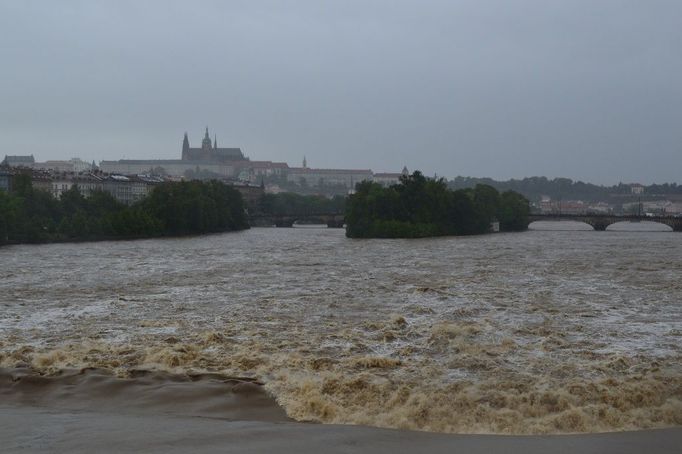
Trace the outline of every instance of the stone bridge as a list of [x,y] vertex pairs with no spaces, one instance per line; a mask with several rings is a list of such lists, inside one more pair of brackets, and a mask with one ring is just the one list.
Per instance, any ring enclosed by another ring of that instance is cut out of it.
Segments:
[[251,227],[269,227],[273,226],[278,227],[293,227],[294,224],[325,224],[331,228],[342,228],[345,223],[343,214],[333,213],[314,213],[310,214],[288,215],[256,214],[249,217]]
[[591,226],[597,231],[604,231],[610,225],[619,222],[629,221],[634,222],[647,221],[659,223],[667,225],[677,232],[682,232],[682,217],[664,216],[619,215],[595,214],[577,214],[573,215],[565,214],[531,214],[529,217],[529,224],[536,221],[576,221],[585,223]]
[[[577,221],[590,225],[597,231],[604,231],[609,225],[619,222],[629,221],[633,222],[648,221],[667,225],[677,232],[682,232],[682,217],[664,216],[615,215],[597,214],[531,214],[528,218],[528,224],[537,221]],[[309,214],[290,215],[256,214],[249,217],[251,227],[261,226],[291,227],[295,224],[324,224],[332,228],[342,228],[345,223],[343,214],[335,213],[313,213]]]

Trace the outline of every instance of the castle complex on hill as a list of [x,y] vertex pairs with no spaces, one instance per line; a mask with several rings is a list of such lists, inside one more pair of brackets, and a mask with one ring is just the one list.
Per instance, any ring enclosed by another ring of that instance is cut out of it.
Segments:
[[244,163],[250,160],[244,156],[240,148],[217,148],[217,137],[212,143],[207,127],[206,129],[201,148],[191,148],[187,132],[184,136],[182,148],[181,159],[128,160],[126,159],[114,161],[101,161],[99,167],[103,172],[128,175],[139,174],[160,174],[180,177],[192,172],[199,172],[221,178],[234,178],[238,174]]
[[[99,170],[107,174],[135,176],[158,176],[176,178],[197,178],[201,179],[214,178],[229,181],[256,184],[266,182],[290,190],[320,188],[325,187],[336,193],[354,188],[356,183],[364,181],[374,181],[384,185],[397,183],[401,175],[407,173],[407,168],[401,173],[375,173],[369,169],[321,169],[308,167],[305,156],[301,167],[290,167],[286,162],[254,161],[245,156],[240,148],[218,148],[216,135],[212,141],[207,127],[200,147],[191,147],[187,132],[183,138],[180,159],[104,160],[99,163]],[[2,163],[10,167],[19,167],[58,172],[84,173],[93,170],[97,167],[75,158],[69,161],[49,161],[39,164],[32,156],[6,156]]]
[[212,141],[207,127],[200,147],[191,147],[188,135],[185,133],[182,144],[181,159],[169,160],[133,160],[101,161],[99,167],[104,172],[127,175],[149,174],[154,175],[160,174],[181,177],[202,175],[242,181],[258,184],[265,179],[275,177],[280,180],[310,187],[327,186],[341,186],[351,190],[357,182],[371,180],[386,184],[397,183],[401,173],[389,173],[375,174],[369,169],[319,169],[309,168],[304,157],[303,167],[290,167],[286,162],[253,161],[244,155],[240,148],[218,148],[216,135]]

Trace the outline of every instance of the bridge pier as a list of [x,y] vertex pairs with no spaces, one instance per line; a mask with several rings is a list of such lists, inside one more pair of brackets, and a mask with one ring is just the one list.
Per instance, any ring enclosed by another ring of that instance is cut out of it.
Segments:
[[674,232],[682,232],[682,218],[677,218],[673,220],[666,224],[668,225],[672,228]]
[[604,220],[593,220],[590,222],[586,222],[593,227],[595,231],[606,231],[607,227],[611,224],[611,222]]

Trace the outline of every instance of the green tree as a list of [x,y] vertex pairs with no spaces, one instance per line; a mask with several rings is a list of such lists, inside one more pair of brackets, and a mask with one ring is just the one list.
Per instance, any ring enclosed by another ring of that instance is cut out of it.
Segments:
[[83,197],[75,184],[70,190],[64,192],[59,200],[55,200],[49,193],[33,189],[28,178],[20,176],[16,192],[10,194],[0,193],[0,243],[40,242],[77,239],[130,238],[192,234],[227,231],[248,228],[243,201],[239,192],[232,188],[216,181],[182,183],[178,184],[168,183],[155,188],[151,196],[137,204],[129,207],[117,202],[109,193],[94,191],[89,198]]
[[480,230],[488,229],[491,223],[497,219],[499,208],[500,210],[500,194],[495,188],[489,185],[481,184],[477,184],[473,190],[473,202],[476,207],[476,221]]
[[491,222],[504,215],[504,227],[510,230],[519,229],[528,215],[528,201],[517,193],[509,192],[502,197],[493,186],[479,184],[472,189],[449,190],[444,179],[429,179],[417,171],[412,174],[401,177],[400,183],[386,188],[376,183],[364,182],[357,185],[355,193],[348,197],[346,203],[347,237],[374,237],[389,238],[404,237],[408,238],[443,235],[465,235],[489,232]]
[[506,191],[501,194],[501,199],[499,214],[500,229],[503,231],[520,231],[528,229],[530,209],[528,200],[520,194],[513,191]]

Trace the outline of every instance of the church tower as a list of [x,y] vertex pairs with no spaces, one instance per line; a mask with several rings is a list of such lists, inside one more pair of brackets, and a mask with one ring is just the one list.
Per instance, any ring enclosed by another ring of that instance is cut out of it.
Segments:
[[184,160],[188,160],[189,158],[189,151],[190,147],[187,132],[185,132],[183,141],[182,150],[182,154],[181,159]]
[[302,164],[304,169],[308,168],[307,167],[307,160],[305,155],[304,155]]
[[203,140],[202,141],[202,150],[206,151],[210,151],[212,147],[212,145],[208,130],[208,127],[206,127],[205,136]]

